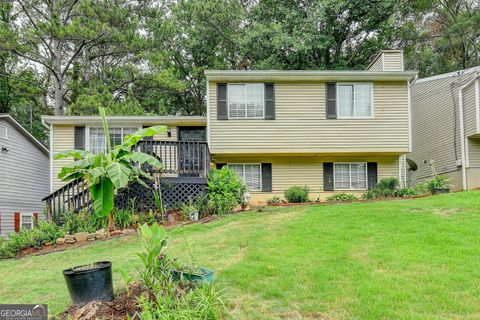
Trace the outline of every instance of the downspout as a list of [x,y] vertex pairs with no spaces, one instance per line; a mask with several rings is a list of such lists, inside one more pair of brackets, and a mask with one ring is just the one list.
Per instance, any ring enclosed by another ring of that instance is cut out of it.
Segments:
[[41,121],[42,125],[47,129],[48,129],[49,135],[49,177],[50,193],[54,192],[53,191],[53,126],[52,124],[48,125],[42,117]]
[[460,87],[458,95],[459,101],[459,114],[461,146],[461,153],[462,175],[462,190],[468,190],[467,179],[466,163],[466,159],[468,155],[466,153],[464,125],[463,104],[463,90],[474,82],[477,81],[478,77],[476,77],[470,81],[461,87]]

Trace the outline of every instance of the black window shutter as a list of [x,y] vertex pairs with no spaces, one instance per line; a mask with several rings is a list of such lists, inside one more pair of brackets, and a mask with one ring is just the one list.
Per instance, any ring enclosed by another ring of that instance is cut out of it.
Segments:
[[333,163],[329,162],[330,163],[323,163],[323,175],[324,187],[324,191],[333,191],[334,189],[334,172]]
[[275,119],[275,87],[273,83],[265,83],[265,119],[271,120]]
[[74,149],[79,150],[85,150],[85,127],[83,126],[75,126],[74,129]]
[[217,86],[217,119],[220,120],[224,120],[228,119],[227,97],[227,84],[223,83],[218,83]]
[[270,163],[262,163],[262,191],[265,192],[271,192],[272,190],[272,164]]
[[226,164],[227,163],[216,163],[216,169],[220,169],[219,170],[223,168]]
[[377,183],[377,163],[375,162],[368,162],[367,165],[367,173],[368,189],[373,189]]
[[326,83],[326,113],[327,119],[335,119],[337,118],[336,105],[336,83]]

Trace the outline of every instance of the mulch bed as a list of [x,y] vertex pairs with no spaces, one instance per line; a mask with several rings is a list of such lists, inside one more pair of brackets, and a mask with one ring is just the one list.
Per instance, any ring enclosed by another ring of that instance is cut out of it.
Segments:
[[344,201],[320,201],[312,202],[290,203],[286,202],[276,203],[267,203],[268,206],[279,207],[286,207],[306,205],[315,205],[336,204],[357,203],[372,202],[388,200],[403,200],[420,198],[429,197],[433,195],[428,194],[419,195],[406,197],[392,197],[372,199],[363,199]]

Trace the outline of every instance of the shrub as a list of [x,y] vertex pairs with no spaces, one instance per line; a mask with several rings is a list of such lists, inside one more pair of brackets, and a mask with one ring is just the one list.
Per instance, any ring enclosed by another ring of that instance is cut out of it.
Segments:
[[64,236],[64,231],[60,227],[53,223],[43,221],[38,223],[38,226],[32,230],[23,229],[16,233],[12,233],[8,235],[8,239],[0,239],[0,258],[8,258],[15,257],[21,250],[33,247],[41,247],[48,242],[54,242],[58,238]]
[[209,199],[213,204],[215,214],[219,214],[219,215],[231,213],[234,208],[242,202],[246,189],[245,185],[237,176],[234,172],[226,167],[221,168],[223,169],[213,169],[209,174],[207,186],[207,190]]
[[195,200],[195,205],[199,212],[199,217],[203,217],[214,214],[215,212],[215,208],[213,203],[209,198],[208,193],[204,195],[198,196]]
[[41,247],[47,243],[51,242],[55,242],[57,238],[64,237],[65,233],[57,224],[44,221],[39,222],[37,227],[30,231],[29,234],[33,246],[37,247]]
[[278,196],[276,195],[271,198],[267,200],[267,203],[276,204],[280,203],[281,202],[281,198]]
[[428,181],[425,184],[425,188],[431,192],[435,189],[446,189],[450,187],[449,180],[451,180],[442,175],[439,175]]
[[349,201],[358,200],[358,198],[353,194],[345,193],[341,192],[343,193],[336,193],[326,198],[327,201]]
[[399,180],[395,177],[388,177],[390,178],[385,178],[380,180],[375,187],[375,189],[382,190],[388,190],[393,191],[399,187]]
[[87,224],[87,220],[82,219],[82,218],[79,213],[72,212],[68,212],[63,215],[63,228],[66,234],[74,234],[76,233],[85,231]]
[[413,188],[402,188],[394,191],[394,196],[397,197],[405,197],[414,196],[418,194],[416,190]]
[[300,187],[302,186],[293,186],[286,190],[284,195],[286,200],[289,202],[293,203],[308,202],[309,200],[309,188],[306,186]]

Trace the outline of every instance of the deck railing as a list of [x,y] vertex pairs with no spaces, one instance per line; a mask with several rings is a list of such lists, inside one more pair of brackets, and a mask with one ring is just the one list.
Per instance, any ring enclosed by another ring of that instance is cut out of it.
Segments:
[[46,209],[47,219],[51,221],[60,222],[63,214],[69,212],[77,212],[90,204],[90,199],[89,190],[85,182],[79,178],[70,182],[52,193],[43,199],[42,200],[46,202]]
[[[145,165],[144,170],[157,176],[178,177],[199,177],[203,178],[207,177],[210,167],[211,160],[208,146],[206,142],[154,141],[140,141],[137,146],[137,150],[152,155],[162,162],[162,168],[153,168]],[[91,203],[88,186],[83,180],[78,179],[70,182],[52,193],[43,199],[46,203],[46,208],[47,218],[56,222],[61,221],[62,215],[68,212],[77,212],[84,208],[88,207]]]
[[154,173],[171,174],[180,176],[201,177],[207,177],[211,160],[208,146],[206,142],[158,141],[153,140],[151,141],[141,141],[138,145],[139,150],[143,152],[154,156],[163,163],[163,167],[161,168],[150,170],[147,166],[146,170]]

